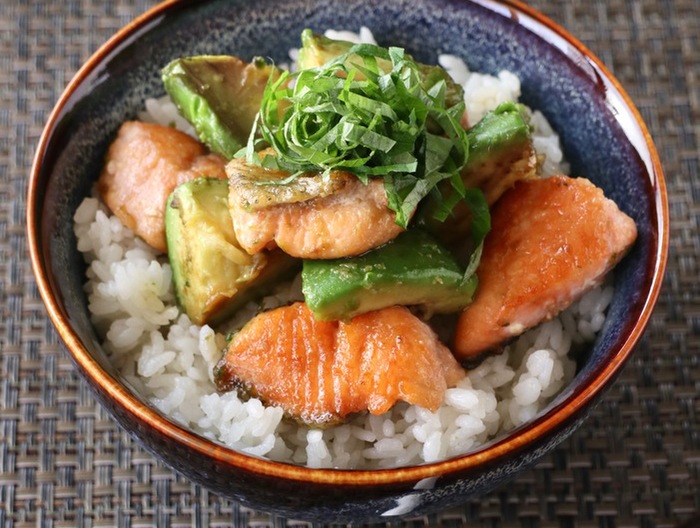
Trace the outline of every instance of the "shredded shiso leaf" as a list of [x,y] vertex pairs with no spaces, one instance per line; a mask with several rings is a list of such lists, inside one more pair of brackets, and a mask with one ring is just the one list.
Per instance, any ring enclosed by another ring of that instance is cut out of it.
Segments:
[[[457,200],[464,199],[473,207],[474,223],[481,226],[488,225],[488,211],[480,191],[464,188],[459,172],[467,161],[469,148],[467,134],[459,123],[465,108],[463,102],[447,107],[445,103],[445,80],[440,80],[426,88],[422,84],[418,65],[399,47],[384,48],[369,44],[357,44],[341,55],[318,68],[283,73],[278,79],[268,82],[257,119],[247,145],[237,156],[246,156],[248,162],[291,173],[288,181],[305,172],[320,172],[326,175],[332,170],[343,170],[354,174],[365,183],[372,177],[383,177],[389,206],[396,214],[396,223],[406,228],[420,201],[431,193],[440,205],[435,216],[444,220]],[[438,184],[447,180],[456,191],[450,203],[442,199]],[[255,149],[262,143],[272,147],[277,156],[259,157]],[[478,244],[483,237],[479,227],[473,237]],[[389,72],[377,64],[392,64]],[[278,180],[269,184],[284,184]]]

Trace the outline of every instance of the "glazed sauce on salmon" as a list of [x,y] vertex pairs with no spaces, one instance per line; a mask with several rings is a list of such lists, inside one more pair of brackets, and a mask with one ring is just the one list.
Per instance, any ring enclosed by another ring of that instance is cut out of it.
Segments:
[[477,272],[479,284],[473,303],[465,309],[459,318],[455,334],[454,351],[459,359],[468,359],[493,349],[528,329],[554,317],[582,296],[585,292],[601,283],[605,275],[618,263],[635,241],[637,234],[635,223],[587,179],[556,176],[548,178],[518,181],[496,204],[492,211],[492,228],[485,240],[481,262]]
[[[251,254],[278,247],[291,256],[312,259],[328,259],[358,255],[396,238],[403,230],[395,221],[395,213],[388,208],[388,202],[382,179],[372,179],[366,185],[352,174],[335,170],[330,175],[332,186],[310,185],[296,193],[298,197],[290,198],[284,185],[258,185],[259,203],[253,205],[249,194],[246,190],[248,181],[280,178],[279,174],[260,167],[248,165],[243,158],[232,160],[226,168],[230,184],[230,209],[235,232],[241,246]],[[315,179],[323,179],[318,173]],[[308,190],[313,187],[314,195]],[[274,197],[276,191],[280,196]]]
[[217,155],[209,154],[201,143],[184,133],[170,127],[142,122],[131,121],[122,124],[115,139],[109,148],[103,170],[97,184],[97,189],[104,202],[121,221],[151,246],[164,253],[167,249],[165,234],[164,215],[167,198],[177,185],[201,176],[225,179],[224,160]]
[[233,337],[224,356],[215,369],[215,381],[219,390],[237,389],[241,392],[258,397],[267,404],[282,407],[289,416],[309,425],[328,425],[344,421],[351,414],[366,411],[375,414],[385,413],[399,400],[435,411],[442,403],[445,390],[454,385],[466,375],[446,346],[442,345],[430,327],[415,316],[405,307],[395,306],[360,315],[347,322],[337,321],[317,321],[305,303],[299,303],[261,313],[249,322]]

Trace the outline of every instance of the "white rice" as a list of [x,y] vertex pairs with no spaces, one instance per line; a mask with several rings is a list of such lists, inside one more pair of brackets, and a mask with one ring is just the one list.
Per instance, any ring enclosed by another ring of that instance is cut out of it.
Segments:
[[[443,406],[435,413],[402,402],[382,416],[361,415],[342,425],[319,431],[285,421],[281,408],[265,407],[258,399],[240,400],[235,392],[217,394],[211,373],[225,346],[225,338],[207,326],[197,327],[176,307],[168,259],[152,250],[111,214],[96,197],[85,199],[74,215],[78,247],[88,264],[86,290],[93,321],[115,366],[138,393],[167,415],[207,437],[246,453],[316,467],[357,468],[392,467],[431,462],[464,453],[526,422],[541,412],[574,376],[576,363],[570,357],[572,346],[591,341],[602,326],[612,294],[611,286],[596,288],[559,317],[524,334],[499,355],[490,357],[470,371],[458,386],[447,390]],[[439,61],[465,88],[469,121],[474,124],[486,111],[506,100],[517,101],[520,93],[519,79],[507,71],[491,76],[469,72],[461,60],[452,56],[440,56]],[[540,112],[532,112],[536,150],[546,157],[543,173],[561,172],[562,154],[557,137]],[[177,114],[170,101],[147,101],[147,119],[191,129]],[[300,297],[299,280],[280,286],[277,292],[262,302],[266,309]],[[259,308],[251,303],[237,315],[239,325]],[[373,42],[368,29],[356,37]],[[345,33],[336,33],[330,36],[350,37]]]

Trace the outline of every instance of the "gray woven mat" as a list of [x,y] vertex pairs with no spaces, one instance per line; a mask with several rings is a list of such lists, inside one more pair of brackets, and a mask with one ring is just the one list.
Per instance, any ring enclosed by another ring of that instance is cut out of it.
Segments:
[[[697,0],[535,1],[531,3],[578,36],[612,69],[640,108],[658,144],[667,175],[672,217],[671,250],[667,280],[647,334],[618,381],[584,427],[532,469],[490,495],[438,515],[406,521],[403,526],[632,526],[700,526],[693,518],[700,510],[700,278],[697,264],[700,181],[700,4]],[[24,230],[25,184],[34,149],[49,110],[79,65],[116,30],[156,2],[151,0],[2,0],[0,7],[0,363],[0,526],[253,526],[306,526],[242,508],[193,485],[158,463],[129,439],[98,406],[72,367],[46,317],[28,263]]]

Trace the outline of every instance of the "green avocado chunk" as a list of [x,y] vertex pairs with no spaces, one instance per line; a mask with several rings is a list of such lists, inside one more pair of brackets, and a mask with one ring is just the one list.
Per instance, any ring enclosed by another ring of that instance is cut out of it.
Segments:
[[[331,39],[306,28],[301,35],[302,46],[299,50],[297,65],[299,70],[319,67],[341,55],[349,51],[353,43],[346,41]],[[449,108],[464,101],[463,87],[453,81],[445,69],[437,65],[429,65],[417,62],[422,87],[427,91],[439,81],[445,81],[445,106]],[[391,63],[380,59],[376,62],[383,71],[391,71]],[[352,63],[352,56],[348,59]]]
[[227,159],[232,159],[237,151],[245,145],[252,129],[256,115],[259,110],[264,90],[270,77],[279,75],[279,70],[261,58],[255,58],[250,64],[234,56],[196,56],[177,59],[169,63],[162,71],[162,79],[166,90],[182,114],[194,127],[199,138],[212,151],[221,155]]
[[[536,168],[529,118],[524,107],[515,103],[502,103],[494,110],[488,113],[466,133],[469,140],[469,158],[462,172],[462,178],[465,184],[476,184],[481,179],[485,181],[504,180],[512,169],[515,162],[523,159],[528,160],[527,167],[534,172]],[[498,199],[495,195],[493,201]]]
[[448,313],[456,311],[470,303],[477,285],[477,279],[475,274],[465,278],[464,272],[450,253],[436,242],[433,237],[419,229],[410,229],[388,244],[357,257],[329,260],[305,260],[302,269],[302,289],[307,304],[318,320],[344,320],[366,312],[394,305],[420,306],[426,313]]
[[166,236],[169,258],[177,300],[192,321],[197,324],[215,324],[220,322],[256,294],[260,294],[279,277],[295,268],[299,262],[279,251],[249,255],[238,245],[228,207],[228,185],[226,180],[201,177],[181,184],[172,192],[167,202],[165,216]]

